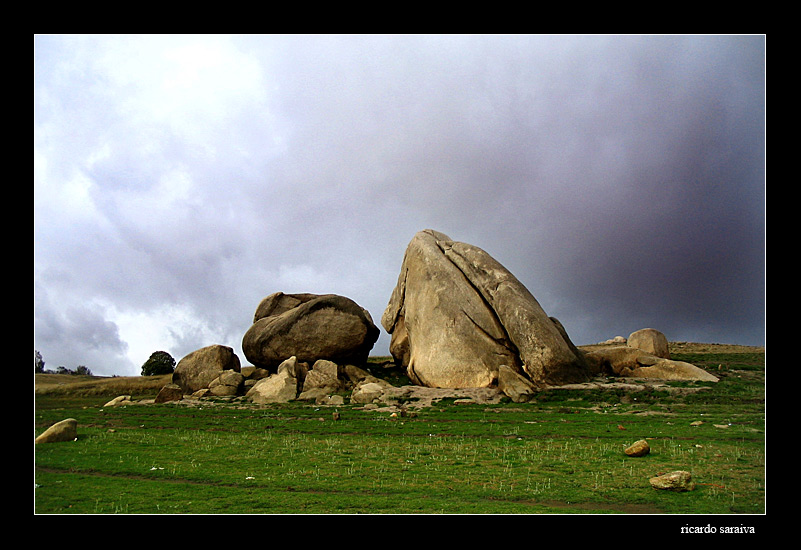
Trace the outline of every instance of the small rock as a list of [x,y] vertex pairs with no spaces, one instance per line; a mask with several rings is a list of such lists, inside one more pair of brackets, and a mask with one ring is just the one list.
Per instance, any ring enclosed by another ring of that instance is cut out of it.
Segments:
[[532,382],[507,365],[500,365],[498,373],[498,388],[515,403],[521,403],[529,401],[536,392],[536,388]]
[[371,376],[369,372],[363,369],[353,365],[344,365],[343,370],[344,374],[351,383],[355,385],[367,378]]
[[649,482],[653,488],[663,490],[668,490],[680,492],[693,490],[695,486],[690,473],[686,471],[675,471],[669,473],[650,478]]
[[639,440],[624,450],[625,454],[632,457],[641,457],[646,455],[650,453],[650,446],[646,440]]
[[208,388],[212,395],[220,397],[230,397],[238,395],[244,384],[245,377],[239,372],[230,369],[224,371],[216,378],[209,383]]
[[154,403],[163,403],[171,401],[180,401],[183,397],[183,391],[180,385],[170,383],[161,388],[155,399]]
[[69,418],[56,423],[51,426],[44,432],[35,438],[35,444],[44,443],[68,441],[76,440],[77,436],[77,420],[73,418]]
[[316,387],[302,392],[297,396],[297,400],[304,401],[312,401],[318,404],[328,404],[331,396],[330,393],[336,389],[329,387]]
[[121,395],[104,404],[104,407],[110,407],[119,405],[130,404],[131,400],[131,395]]
[[371,403],[374,399],[378,399],[382,395],[384,388],[380,384],[372,382],[368,382],[357,385],[354,389],[351,395],[351,403]]
[[324,404],[331,405],[343,405],[344,403],[344,397],[340,395],[330,395],[332,396],[327,396],[327,398],[324,403]]
[[278,373],[260,380],[249,390],[245,396],[247,400],[259,404],[282,402],[288,402],[297,398],[298,382],[295,374],[298,366],[297,357],[293,356],[279,364]]

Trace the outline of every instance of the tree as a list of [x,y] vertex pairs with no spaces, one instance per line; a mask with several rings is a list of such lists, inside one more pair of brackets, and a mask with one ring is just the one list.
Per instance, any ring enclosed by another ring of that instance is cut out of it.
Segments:
[[91,370],[87,368],[87,367],[83,365],[79,365],[76,369],[75,374],[77,375],[81,375],[92,376]]
[[44,367],[45,363],[40,352],[35,349],[35,373],[42,373],[45,371]]
[[173,372],[176,363],[173,357],[169,353],[162,351],[157,351],[152,353],[148,360],[143,365],[141,375],[146,376],[165,374],[169,374]]

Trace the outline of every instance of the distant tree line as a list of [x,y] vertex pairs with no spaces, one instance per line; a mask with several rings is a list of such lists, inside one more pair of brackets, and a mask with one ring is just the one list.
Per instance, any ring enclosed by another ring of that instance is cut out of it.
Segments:
[[[164,351],[157,351],[152,353],[148,360],[142,366],[141,376],[148,376],[166,374],[171,374],[174,370],[176,363],[175,359],[168,353]],[[91,371],[86,367],[80,364],[74,371],[63,366],[59,366],[55,371],[49,369],[45,369],[45,363],[40,352],[35,349],[35,373],[83,375],[92,376]]]
[[45,369],[45,363],[40,352],[35,349],[35,373],[54,374],[84,375],[88,376],[92,376],[91,371],[86,366],[80,365],[74,370],[69,369],[63,366],[60,366],[54,371],[50,369]]

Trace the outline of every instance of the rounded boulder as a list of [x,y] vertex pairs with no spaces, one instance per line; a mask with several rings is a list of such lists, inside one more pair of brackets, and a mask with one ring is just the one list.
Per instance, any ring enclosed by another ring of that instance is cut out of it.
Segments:
[[312,364],[321,359],[332,361],[338,364],[360,364],[366,361],[379,333],[368,312],[351,299],[333,294],[324,295],[304,294],[287,295],[279,292],[269,296],[262,301],[257,309],[253,324],[243,337],[242,348],[245,356],[253,365],[273,371],[286,359],[293,356],[300,362]]
[[230,347],[219,345],[212,345],[193,351],[178,362],[172,376],[172,383],[179,385],[186,395],[207,387],[215,379],[221,375],[223,371],[228,370],[240,372],[241,368],[239,358]]
[[646,352],[654,356],[666,359],[670,359],[669,347],[667,339],[663,333],[653,328],[645,328],[634,332],[630,335],[627,341],[628,347],[635,348]]

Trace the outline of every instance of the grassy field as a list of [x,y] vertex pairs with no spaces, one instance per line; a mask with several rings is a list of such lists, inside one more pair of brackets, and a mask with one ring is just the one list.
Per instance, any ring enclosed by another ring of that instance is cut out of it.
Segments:
[[[51,378],[58,375],[36,375],[35,434],[63,418],[77,418],[80,433],[76,441],[36,445],[34,506],[36,514],[366,514],[703,514],[760,515],[765,513],[765,362],[763,349],[678,344],[672,346],[674,359],[691,362],[719,375],[720,383],[674,382],[663,388],[630,393],[607,390],[554,390],[541,393],[530,403],[464,404],[447,399],[407,417],[345,405],[337,408],[341,418],[333,420],[333,408],[296,403],[257,406],[220,400],[193,407],[173,403],[104,408],[108,399],[127,392],[136,398],[151,397],[168,380]],[[652,489],[648,478],[677,469],[690,471],[697,488],[680,493]],[[622,450],[639,439],[647,439],[652,453],[639,459],[626,456]]]

